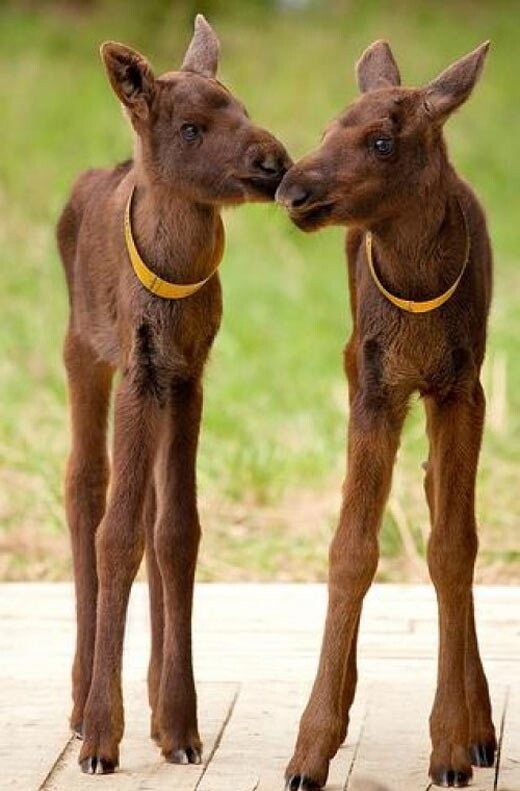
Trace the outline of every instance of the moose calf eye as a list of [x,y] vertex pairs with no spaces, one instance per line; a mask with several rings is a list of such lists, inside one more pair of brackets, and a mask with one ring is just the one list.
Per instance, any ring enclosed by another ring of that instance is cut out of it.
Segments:
[[381,157],[387,157],[391,155],[394,151],[394,142],[391,138],[385,137],[378,137],[373,142],[373,147],[377,155]]
[[181,127],[181,134],[184,139],[189,142],[195,141],[199,136],[200,132],[199,127],[193,124],[183,124]]

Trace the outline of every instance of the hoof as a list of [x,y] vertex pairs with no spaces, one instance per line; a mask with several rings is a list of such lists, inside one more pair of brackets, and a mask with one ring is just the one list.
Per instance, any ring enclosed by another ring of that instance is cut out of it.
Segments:
[[79,762],[83,773],[92,775],[96,774],[101,775],[114,773],[116,768],[116,764],[109,760],[98,756],[91,756]]
[[442,769],[432,774],[431,778],[434,785],[442,787],[455,787],[460,788],[468,786],[471,779],[471,773],[460,770],[446,769]]
[[494,744],[477,744],[479,743],[470,745],[470,751],[471,761],[473,766],[482,768],[486,767],[489,768],[494,766],[495,758],[495,748]]
[[288,791],[319,791],[322,787],[319,783],[309,776],[296,774],[288,778],[285,789]]
[[197,764],[195,765],[201,764],[202,760],[201,752],[197,749],[188,746],[186,749],[179,749],[169,752],[165,757],[167,762],[175,764]]

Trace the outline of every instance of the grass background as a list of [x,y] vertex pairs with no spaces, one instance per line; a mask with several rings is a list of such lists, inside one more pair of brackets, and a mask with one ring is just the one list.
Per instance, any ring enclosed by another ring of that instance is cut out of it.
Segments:
[[[180,64],[195,10],[207,12],[222,41],[221,79],[244,100],[253,118],[283,139],[295,159],[316,145],[324,124],[356,95],[352,64],[366,45],[379,36],[390,39],[406,82],[419,85],[487,37],[493,42],[484,76],[470,102],[449,122],[447,133],[453,160],[478,191],[487,209],[496,257],[496,282],[488,355],[484,373],[489,409],[479,480],[478,504],[482,528],[478,578],[487,581],[520,581],[520,554],[518,550],[520,431],[520,263],[519,236],[520,196],[519,5],[513,0],[484,1],[304,2],[164,2],[4,2],[0,3],[0,270],[3,278],[0,293],[0,575],[4,578],[62,578],[70,575],[69,549],[62,504],[61,481],[69,442],[61,345],[66,318],[65,287],[54,241],[54,225],[74,175],[86,167],[112,164],[129,155],[132,142],[98,60],[98,43],[108,38],[125,41],[146,52],[159,72]],[[298,232],[275,206],[249,206],[226,214],[227,250],[222,270],[226,316],[207,372],[205,415],[199,462],[199,492],[205,531],[199,579],[325,579],[327,546],[335,522],[344,467],[346,395],[341,356],[349,325],[342,229],[331,229],[309,237]],[[408,420],[381,537],[380,579],[420,579],[425,575],[424,550],[428,532],[420,463],[426,456],[422,410],[417,403]]]

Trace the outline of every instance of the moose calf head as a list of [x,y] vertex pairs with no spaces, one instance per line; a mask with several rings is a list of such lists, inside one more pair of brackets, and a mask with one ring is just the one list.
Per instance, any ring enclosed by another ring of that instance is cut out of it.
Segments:
[[303,230],[309,231],[328,225],[341,224],[368,226],[397,217],[400,212],[413,210],[418,201],[426,201],[439,190],[447,160],[442,131],[443,123],[469,96],[481,72],[490,42],[485,43],[452,65],[425,87],[417,89],[400,86],[400,75],[388,43],[376,40],[363,54],[357,65],[357,77],[362,96],[327,127],[320,147],[296,163],[285,176],[277,194],[277,200],[284,205],[294,223]]
[[101,53],[112,88],[122,103],[137,135],[136,161],[151,182],[163,188],[174,188],[176,193],[191,201],[221,205],[273,199],[277,187],[291,162],[283,146],[270,134],[251,122],[243,105],[215,78],[219,53],[219,42],[213,30],[200,13],[196,18],[194,35],[185,55],[181,70],[168,72],[156,79],[149,63],[142,55],[126,46],[113,42],[102,44]]

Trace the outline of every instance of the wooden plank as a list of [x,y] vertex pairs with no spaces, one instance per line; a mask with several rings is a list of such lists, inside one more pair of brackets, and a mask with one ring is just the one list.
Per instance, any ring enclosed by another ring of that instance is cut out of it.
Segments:
[[345,788],[349,791],[362,791],[370,782],[377,788],[377,783],[393,791],[424,791],[426,786],[429,755],[428,718],[432,694],[426,685],[417,685],[410,677],[390,685],[380,682],[373,683],[369,689],[366,715],[359,744],[352,771]]
[[173,789],[180,791],[194,791],[204,774],[218,743],[235,701],[237,690],[236,685],[199,685],[199,713],[204,750],[203,764],[186,766],[167,764],[160,755],[159,749],[149,737],[149,711],[143,684],[132,683],[125,685],[126,714],[127,728],[121,747],[121,769],[112,775],[96,780],[82,773],[78,764],[80,740],[72,740],[41,789],[48,791],[80,791],[85,788],[92,791],[93,783],[101,783],[104,791],[130,791],[150,789]]
[[67,724],[67,712],[68,702],[65,691],[68,686],[68,679],[63,683],[48,681],[37,683],[16,678],[2,676],[0,680],[1,693],[0,698],[0,786],[3,791],[32,791],[39,788],[69,739],[69,732]]
[[517,681],[510,690],[506,702],[506,707],[501,738],[500,752],[497,781],[495,787],[496,791],[520,791],[520,682]]
[[272,791],[283,788],[283,774],[295,734],[300,708],[299,704],[302,697],[297,685],[278,683],[263,684],[249,683],[242,686],[232,717],[223,735],[220,745],[197,790],[202,791]]
[[[367,791],[372,788],[387,791],[423,791],[435,788],[428,781],[428,766],[431,746],[428,731],[428,718],[434,692],[433,685],[410,683],[409,679],[402,678],[398,683],[392,685],[377,683],[372,686],[367,707],[367,713],[353,769],[346,787],[349,791]],[[474,776],[471,787],[474,791],[492,791],[494,787],[495,769],[474,769]],[[491,692],[497,732],[501,720],[504,697],[504,686],[491,685]],[[520,730],[512,728],[517,737]]]
[[[299,719],[309,692],[308,685],[279,683],[253,683],[243,685],[230,722],[224,734],[220,745],[199,786],[197,791],[276,791],[283,788],[285,769],[293,750]],[[359,734],[362,717],[362,703],[357,703],[353,709],[351,725],[346,743],[338,752],[331,764],[327,791],[342,791],[349,770]]]
[[[155,745],[148,739],[148,711],[145,682],[149,637],[146,586],[135,585],[130,604],[123,676],[128,725],[121,752],[122,772],[100,781],[104,789],[173,789],[186,791],[280,791],[284,770],[293,748],[299,720],[317,664],[326,605],[326,588],[322,585],[198,585],[195,593],[194,650],[206,763],[217,743],[239,682],[243,687],[212,761],[201,767],[174,767],[163,762]],[[360,688],[354,718],[346,744],[332,762],[327,791],[417,791],[425,791],[430,746],[426,727],[435,684],[437,632],[437,613],[433,588],[426,586],[375,586],[367,597],[363,615],[359,651]],[[74,631],[73,593],[70,584],[0,584],[0,773],[2,789],[36,790],[53,769],[44,789],[80,789],[98,782],[80,774],[76,763],[79,743],[70,744],[54,770],[56,760],[67,743],[67,716],[70,703],[70,670]],[[500,718],[502,686],[518,677],[520,588],[478,588],[475,595],[483,659],[491,684],[496,722]],[[520,701],[516,686],[507,711],[496,791],[520,791]],[[494,783],[492,769],[475,771],[474,791],[492,791]],[[357,734],[367,699],[370,705],[361,740]]]

